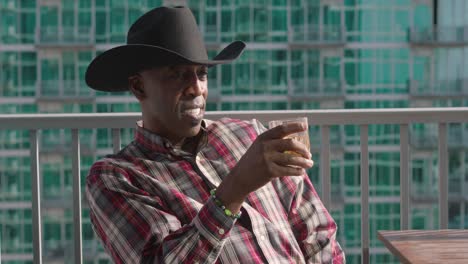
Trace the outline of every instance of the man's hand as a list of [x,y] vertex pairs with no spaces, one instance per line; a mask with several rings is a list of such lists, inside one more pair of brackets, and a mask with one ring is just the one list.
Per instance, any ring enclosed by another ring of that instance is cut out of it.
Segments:
[[[313,163],[309,149],[303,144],[293,139],[284,137],[295,133],[304,131],[308,128],[300,123],[291,123],[275,127],[267,131],[260,135],[241,158],[238,163],[220,185],[217,190],[217,197],[222,201],[224,205],[234,213],[239,211],[242,203],[248,194],[263,186],[273,179],[278,177],[289,176],[300,176],[304,175],[306,169],[312,167]],[[286,151],[294,151],[302,156],[297,156],[284,153]]]

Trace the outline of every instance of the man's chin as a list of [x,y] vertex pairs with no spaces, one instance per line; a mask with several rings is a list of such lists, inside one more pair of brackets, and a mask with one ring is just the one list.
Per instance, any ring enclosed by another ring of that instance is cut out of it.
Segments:
[[185,137],[191,137],[195,136],[200,132],[201,128],[201,124],[203,119],[203,115],[195,116],[197,117],[193,116],[183,115],[178,121],[180,126],[177,132]]

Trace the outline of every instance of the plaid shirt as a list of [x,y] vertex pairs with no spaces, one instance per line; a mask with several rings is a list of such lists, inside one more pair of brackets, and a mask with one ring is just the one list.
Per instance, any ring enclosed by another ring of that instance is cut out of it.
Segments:
[[238,220],[227,217],[210,196],[209,190],[219,185],[260,133],[266,130],[260,123],[254,120],[248,122],[225,118],[216,122],[205,120],[203,131],[194,155],[173,147],[169,141],[141,127],[141,123],[137,126],[135,140],[117,154],[108,156],[93,165],[87,178],[86,194],[91,209],[90,214],[94,230],[100,238],[106,250],[116,263],[345,263],[344,254],[335,238],[337,227],[316,193],[308,177],[284,177],[276,179],[249,195],[242,206],[242,217]]

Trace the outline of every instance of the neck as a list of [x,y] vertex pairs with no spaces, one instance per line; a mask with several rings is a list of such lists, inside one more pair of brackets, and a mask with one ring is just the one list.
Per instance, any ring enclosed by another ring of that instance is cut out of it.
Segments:
[[144,114],[144,112],[143,111],[142,118],[143,122],[142,127],[151,132],[167,139],[175,146],[177,146],[182,145],[185,139],[184,137],[180,137],[176,135],[167,131],[164,126],[156,125],[162,123]]

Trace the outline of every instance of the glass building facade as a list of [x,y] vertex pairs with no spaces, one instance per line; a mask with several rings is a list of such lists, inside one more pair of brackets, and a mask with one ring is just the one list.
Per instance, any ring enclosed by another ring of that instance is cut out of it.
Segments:
[[[140,15],[154,7],[164,5],[188,4],[195,14],[211,56],[232,40],[244,40],[248,48],[235,63],[210,68],[208,110],[250,110],[337,109],[468,106],[468,2],[461,0],[196,0],[178,1],[150,0],[0,0],[0,114],[19,113],[50,113],[139,112],[139,105],[129,93],[107,94],[91,90],[84,84],[84,73],[93,56],[125,42],[127,29]],[[0,131],[0,219],[1,255],[3,263],[32,263],[31,187],[28,131]],[[43,211],[44,260],[48,263],[69,263],[72,256],[71,169],[70,143],[72,134],[66,130],[43,130],[41,136],[41,163]],[[370,229],[371,263],[386,263],[397,262],[377,239],[376,230],[400,228],[399,177],[399,127],[394,125],[375,125],[369,127]],[[332,205],[330,209],[339,227],[338,237],[347,254],[348,263],[361,263],[360,169],[359,126],[347,125],[331,127],[331,149]],[[438,184],[437,129],[436,124],[413,124],[411,128],[411,229],[430,229],[438,227],[437,188]],[[449,125],[449,228],[468,228],[468,124]],[[83,182],[91,163],[111,151],[110,129],[82,130],[79,137],[82,143],[81,174]],[[85,263],[105,263],[109,262],[91,229],[88,209],[83,205],[83,242]],[[320,131],[309,119],[314,164],[319,164]],[[320,189],[319,165],[310,170],[311,181]],[[132,131],[123,131],[123,144],[132,140]]]

